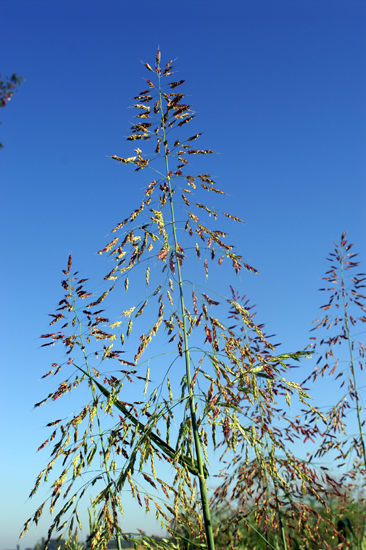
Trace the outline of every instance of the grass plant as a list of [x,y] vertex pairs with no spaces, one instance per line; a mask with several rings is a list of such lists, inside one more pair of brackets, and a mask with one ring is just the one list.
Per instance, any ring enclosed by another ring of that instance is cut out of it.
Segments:
[[[326,472],[319,472],[304,459],[297,458],[292,450],[295,443],[302,444],[322,436],[318,423],[306,423],[301,415],[293,418],[290,413],[290,402],[297,394],[305,404],[304,397],[295,385],[287,382],[283,376],[291,367],[288,360],[300,360],[304,353],[280,356],[274,352],[276,347],[264,333],[264,325],[255,324],[254,319],[256,313],[246,297],[241,298],[232,288],[232,300],[236,303],[242,302],[251,323],[244,323],[234,307],[229,314],[236,324],[230,328],[241,331],[242,337],[237,340],[241,350],[240,356],[245,358],[245,362],[263,375],[245,381],[246,387],[254,391],[243,394],[238,405],[242,412],[244,433],[252,432],[253,436],[251,446],[243,436],[238,437],[236,454],[226,460],[221,475],[224,481],[216,488],[212,503],[212,509],[222,511],[225,502],[226,513],[220,512],[220,528],[216,534],[222,538],[225,532],[229,533],[234,548],[249,547],[251,540],[254,548],[290,548],[294,546],[298,538],[310,548],[322,544],[321,532],[322,526],[336,536],[337,530],[329,515],[330,511],[327,501],[331,498],[341,498],[341,486]],[[324,426],[327,418],[313,408],[314,414]],[[227,453],[227,449],[223,447],[222,461]],[[314,517],[319,524],[314,530]],[[273,377],[273,365],[278,375]]]
[[366,470],[365,435],[366,418],[363,396],[364,391],[365,345],[364,341],[366,317],[365,298],[364,293],[366,274],[359,272],[359,263],[356,259],[358,254],[350,251],[354,245],[347,242],[346,233],[343,233],[339,242],[327,259],[331,265],[324,278],[328,286],[320,289],[328,297],[326,302],[321,308],[323,315],[314,321],[315,326],[312,330],[321,336],[312,336],[309,348],[316,350],[319,356],[315,368],[305,382],[312,380],[315,384],[326,377],[330,377],[330,383],[339,382],[339,399],[322,412],[327,419],[323,436],[315,452],[309,457],[309,461],[315,459],[327,459],[342,472],[339,482],[347,499],[347,505],[350,510],[355,502],[363,512],[353,532],[348,527],[347,509],[337,518],[341,540],[344,533],[356,549],[360,549],[366,547],[366,525],[365,502]]
[[[250,306],[233,291],[230,297],[206,288],[206,279],[228,262],[235,273],[256,271],[226,241],[226,233],[217,227],[219,217],[241,223],[240,218],[222,211],[224,193],[205,169],[191,175],[194,156],[209,157],[214,151],[194,148],[201,134],[186,132],[195,115],[181,90],[185,80],[173,79],[173,60],[162,67],[160,50],[154,67],[144,62],[148,75],[145,89],[134,98],[136,116],[126,141],[144,143],[147,153],[136,146],[131,156],[112,156],[115,162],[134,168],[136,172],[151,173],[139,206],[112,229],[112,239],[99,251],[111,261],[102,289],[97,295],[86,288],[87,279],[73,271],[73,261],[70,255],[62,284],[64,294],[51,318],[51,331],[43,336],[45,346],[62,345],[66,356],[53,365],[43,377],[63,376],[63,380],[36,407],[77,391],[83,401],[77,412],[47,424],[53,431],[37,450],[52,444],[49,463],[39,475],[30,496],[55,473],[51,494],[25,524],[22,535],[33,521],[36,525],[47,504],[53,517],[47,538],[68,528],[70,541],[81,524],[78,510],[86,495],[92,496],[88,549],[103,548],[115,536],[119,550],[131,535],[122,531],[123,498],[127,492],[148,514],[151,510],[167,529],[171,538],[156,540],[141,533],[134,544],[164,548],[194,547],[215,550],[215,534],[220,549],[225,531],[232,533],[231,547],[242,547],[245,528],[258,535],[263,548],[287,548],[295,545],[287,528],[292,520],[307,529],[309,515],[318,513],[300,498],[305,492],[324,506],[324,489],[314,472],[287,449],[286,440],[311,438],[320,432],[312,424],[290,419],[278,406],[278,398],[289,404],[291,398],[298,398],[315,417],[326,419],[308,403],[309,397],[301,386],[284,378],[292,361],[298,361],[311,352],[278,353],[263,332],[263,327],[254,322]],[[220,501],[237,507],[226,519],[226,528],[218,531],[212,516]],[[214,471],[208,458],[215,451],[221,452],[222,473]],[[212,498],[208,484],[216,474],[224,477]],[[206,205],[199,194],[218,198],[218,206]],[[286,424],[280,431],[272,421],[276,414]],[[337,494],[338,486],[324,473],[326,481]],[[163,477],[159,463],[165,463]],[[227,319],[228,307],[233,321]]]

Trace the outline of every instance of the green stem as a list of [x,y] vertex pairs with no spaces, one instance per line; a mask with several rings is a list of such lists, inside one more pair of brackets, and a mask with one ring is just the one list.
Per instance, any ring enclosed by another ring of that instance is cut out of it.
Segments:
[[168,156],[165,125],[162,101],[161,78],[158,72],[159,84],[159,99],[162,127],[167,181],[169,188],[169,198],[174,244],[175,255],[177,268],[180,306],[183,324],[183,328],[184,348],[183,352],[185,360],[187,385],[188,389],[188,399],[194,439],[199,482],[202,506],[208,550],[215,550],[212,521],[211,518],[206,482],[204,472],[204,463],[202,457],[200,441],[195,409],[194,393],[191,384],[192,380],[190,362],[190,356],[188,342],[188,334],[184,301],[183,282],[181,272],[179,256],[179,250],[176,232],[176,226],[174,208],[172,194],[171,178],[169,174]]
[[[268,469],[267,465],[268,461],[266,461],[264,471],[265,481],[267,489],[267,509],[269,510],[270,491],[269,474],[273,482],[276,502],[275,504],[278,517],[282,541],[284,550],[287,550],[287,546],[284,526],[281,511],[279,506],[278,491],[276,480],[272,473],[268,473]],[[261,428],[264,424],[263,410],[261,405],[262,401],[261,395],[262,394],[258,393],[258,407],[260,416]],[[270,456],[268,436],[266,431],[265,433],[265,447],[267,452],[267,456]],[[243,323],[243,327],[247,342],[249,344],[249,337],[246,326]],[[268,542],[266,538],[266,546],[268,549]],[[257,456],[257,448],[255,448],[255,452]]]
[[[285,532],[282,515],[279,504],[278,491],[277,483],[275,478],[271,473],[270,475],[273,481],[275,496],[275,504],[279,522],[281,536],[284,550],[287,550],[287,546]],[[267,452],[268,458],[270,454],[269,449],[268,437],[266,432],[265,434],[265,444]],[[268,469],[266,465],[265,470],[266,483],[268,488],[268,493],[270,494],[269,488]],[[261,422],[263,426],[263,414],[262,407],[259,407],[260,411]],[[259,404],[261,400],[259,397]]]
[[349,319],[347,305],[345,297],[345,281],[343,263],[343,256],[344,255],[340,256],[341,270],[341,276],[342,294],[344,310],[345,320],[345,326],[346,330],[350,356],[352,376],[355,396],[357,416],[362,449],[363,453],[363,457],[365,469],[366,469],[366,459],[365,444],[363,434],[361,415],[360,411],[359,402],[359,398],[356,380],[355,368],[353,353],[352,343],[349,326],[348,317]]
[[[355,363],[353,353],[353,349],[349,325],[349,318],[346,299],[345,292],[345,281],[343,259],[343,249],[340,255],[341,277],[342,293],[346,332],[349,349],[351,368],[356,405],[356,413],[358,422],[361,444],[363,455],[364,466],[366,471],[366,456],[365,445],[360,408],[359,403],[359,395],[357,387],[355,368]],[[365,531],[366,521],[364,521],[359,542],[359,547],[362,548],[365,535]]]
[[[108,466],[108,462],[106,459],[107,454],[105,449],[103,436],[103,432],[101,426],[98,410],[96,406],[96,414],[97,422],[101,444],[106,476],[108,481],[108,486],[110,486],[112,482]],[[79,324],[79,337],[84,356],[85,362],[87,369],[87,373],[90,381],[91,377],[89,365],[82,336],[81,327],[81,323],[78,317],[76,306],[76,300],[73,296],[73,308],[75,316]],[[118,550],[122,550],[121,540],[118,533],[116,537]],[[92,394],[94,403],[96,402],[96,397],[95,386],[91,383]],[[69,287],[71,296],[72,294],[72,289],[70,281]]]
[[[135,418],[120,401],[114,399],[112,403],[124,416],[140,430],[145,437],[149,437],[153,443],[157,445],[164,454],[175,460],[176,458],[177,452],[171,447],[161,438],[152,431],[152,429]],[[104,396],[108,399],[111,397],[111,393],[101,384],[87,372],[75,363],[73,363],[74,366],[89,378],[89,380],[95,384]],[[197,463],[186,456],[179,456],[178,461],[182,466],[186,466],[189,471],[194,475],[198,475]],[[206,468],[204,465],[204,476],[207,477],[208,473]]]

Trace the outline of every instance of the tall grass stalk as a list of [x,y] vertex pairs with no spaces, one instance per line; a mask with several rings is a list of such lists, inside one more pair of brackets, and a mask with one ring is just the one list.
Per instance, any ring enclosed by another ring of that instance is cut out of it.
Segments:
[[[366,463],[364,426],[366,422],[365,411],[360,390],[359,379],[363,374],[365,363],[365,332],[366,314],[364,289],[366,278],[365,273],[354,273],[359,270],[358,254],[350,251],[354,245],[347,242],[346,233],[342,233],[339,244],[335,243],[334,250],[327,259],[332,265],[323,279],[330,287],[319,289],[327,294],[328,300],[321,308],[325,314],[314,321],[315,327],[311,330],[323,333],[320,337],[312,335],[309,348],[317,352],[319,356],[315,368],[305,382],[311,379],[314,382],[327,376],[339,382],[342,396],[335,405],[331,403],[328,409],[323,411],[327,418],[325,433],[317,450],[309,457],[326,458],[332,453],[332,462],[343,472],[339,480],[349,501],[352,502],[358,492],[358,502],[364,502],[365,494],[360,494],[359,489],[366,486]],[[357,548],[364,548],[366,519],[363,523],[358,533]],[[358,434],[350,434],[350,425],[353,420],[358,428]]]
[[[214,550],[215,546],[214,541],[209,502],[205,477],[202,456],[200,439],[196,415],[196,408],[192,381],[190,352],[188,340],[187,317],[184,299],[183,281],[182,276],[180,262],[177,260],[177,275],[179,290],[180,311],[183,327],[183,340],[184,344],[183,351],[185,362],[188,393],[188,401],[191,418],[197,462],[198,476],[207,541],[208,550]],[[169,189],[169,200],[171,215],[171,221],[174,243],[174,254],[175,258],[179,258],[179,243],[178,245],[176,226],[172,182],[169,167],[169,154],[165,119],[163,109],[163,103],[161,78],[161,74],[158,70],[159,93],[159,97],[165,160],[166,166],[166,177]]]
[[[268,412],[267,422],[247,424],[248,415],[243,402],[256,409],[274,398],[279,388],[288,396],[295,392],[304,403],[309,398],[300,386],[283,378],[287,360],[300,360],[305,351],[276,356],[273,346],[267,343],[260,327],[254,324],[248,311],[234,297],[225,299],[221,288],[215,292],[206,290],[206,280],[212,271],[229,262],[237,275],[240,271],[256,272],[226,241],[226,233],[216,227],[218,216],[240,223],[241,219],[221,210],[224,193],[205,169],[195,176],[186,173],[193,155],[213,155],[211,149],[194,149],[193,144],[202,134],[183,134],[195,116],[180,90],[185,80],[172,81],[173,60],[161,67],[161,54],[158,50],[155,67],[143,63],[152,80],[146,79],[146,88],[135,97],[134,109],[137,114],[126,141],[156,142],[146,153],[136,146],[132,156],[112,156],[117,163],[133,166],[136,172],[151,170],[157,179],[148,182],[140,205],[112,229],[113,238],[98,253],[108,255],[113,266],[104,277],[105,291],[95,294],[85,289],[86,278],[73,271],[70,255],[62,286],[65,293],[51,317],[51,326],[58,324],[60,330],[42,335],[44,346],[63,344],[67,357],[53,365],[43,377],[55,376],[66,371],[66,378],[36,406],[59,399],[82,385],[88,390],[79,394],[89,399],[72,417],[49,422],[53,432],[38,450],[54,442],[49,464],[39,475],[30,496],[34,496],[42,481],[47,481],[57,462],[62,470],[53,483],[51,497],[45,500],[24,526],[23,534],[31,522],[38,523],[47,502],[53,520],[48,535],[81,524],[78,509],[85,494],[90,494],[99,524],[88,541],[91,549],[104,548],[112,537],[128,538],[121,527],[122,508],[121,491],[127,492],[148,513],[154,508],[156,517],[179,542],[179,529],[183,527],[195,535],[195,546],[215,549],[208,490],[209,454],[219,448],[235,457],[239,441],[245,453],[259,449],[258,430],[270,429],[272,413]],[[228,302],[242,323],[254,333],[256,339],[243,345],[241,333],[226,324]],[[201,192],[217,198],[215,207],[195,198]],[[153,543],[159,548],[171,547],[172,543],[164,540]],[[194,258],[202,269],[192,271],[189,260]],[[257,343],[263,342],[268,352],[259,353]],[[214,227],[208,227],[201,218],[208,215]],[[243,471],[238,470],[237,486],[241,485]],[[201,495],[197,501],[196,481]],[[175,132],[180,132],[181,139],[174,139]],[[160,464],[163,460],[165,464],[162,476]],[[152,541],[144,534],[146,545]],[[188,279],[194,274],[194,284]]]

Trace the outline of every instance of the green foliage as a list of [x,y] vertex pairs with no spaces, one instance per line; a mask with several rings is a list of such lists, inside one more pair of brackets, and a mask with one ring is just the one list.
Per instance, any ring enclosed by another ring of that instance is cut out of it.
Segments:
[[[344,548],[363,548],[356,545],[356,540],[366,511],[364,503],[356,502],[350,507],[347,503],[343,503],[336,499],[328,499],[329,512],[325,512],[323,506],[317,501],[309,502],[314,511],[310,524],[311,530],[315,532],[319,531],[319,538],[309,536],[304,531],[303,524],[296,521],[285,524],[289,542],[289,547],[295,550],[315,550],[328,548],[340,550]],[[213,510],[212,519],[214,526],[216,548],[221,549],[234,548],[238,550],[265,550],[281,548],[281,539],[276,532],[269,531],[266,537],[263,536],[263,524],[256,522],[255,510],[248,510],[245,518],[238,522],[237,510],[226,501]],[[193,550],[197,547],[194,541],[198,531],[187,526],[182,528],[178,534],[179,546],[180,550]],[[318,525],[318,518],[325,515],[329,525],[335,525],[336,531],[330,528],[326,529],[326,524]]]
[[84,549],[84,545],[78,541],[78,534],[76,530],[76,533],[70,537],[71,538],[67,541],[65,541],[65,550],[82,550]]

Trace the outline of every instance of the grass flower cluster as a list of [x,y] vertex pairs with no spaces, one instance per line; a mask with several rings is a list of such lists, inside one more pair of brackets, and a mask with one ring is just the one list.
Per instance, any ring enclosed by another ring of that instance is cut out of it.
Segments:
[[[48,423],[51,433],[38,449],[51,448],[49,465],[39,474],[30,496],[36,493],[43,482],[51,481],[51,494],[25,524],[23,534],[32,522],[37,524],[46,506],[54,517],[47,539],[68,529],[71,548],[79,546],[74,531],[81,527],[79,508],[86,509],[85,498],[92,496],[88,549],[104,548],[113,537],[119,550],[131,536],[120,528],[126,492],[147,512],[153,512],[170,535],[159,540],[143,535],[135,538],[135,545],[160,548],[318,548],[320,544],[333,548],[326,536],[339,538],[342,545],[353,535],[362,549],[365,525],[350,528],[343,515],[336,521],[332,514],[333,503],[351,498],[351,486],[312,466],[311,459],[300,460],[291,452],[289,442],[320,441],[317,457],[336,449],[343,460],[355,452],[356,460],[345,478],[355,481],[365,477],[366,468],[361,401],[356,379],[357,361],[363,366],[364,348],[361,342],[356,350],[351,334],[356,319],[349,314],[349,300],[363,311],[362,276],[355,277],[348,295],[343,272],[356,264],[341,261],[347,248],[344,235],[335,255],[343,270],[338,280],[335,266],[328,279],[341,285],[337,295],[343,314],[342,334],[316,344],[328,347],[325,358],[336,357],[334,347],[339,337],[349,344],[350,372],[347,394],[357,411],[360,434],[347,444],[333,437],[337,432],[347,433],[343,418],[351,402],[343,400],[329,411],[320,411],[311,406],[306,387],[288,379],[290,366],[315,352],[310,349],[279,354],[264,332],[264,326],[256,323],[252,306],[232,289],[231,296],[206,288],[206,280],[212,274],[219,279],[222,263],[232,267],[233,276],[243,271],[257,273],[227,241],[227,235],[219,225],[221,218],[240,223],[242,219],[221,209],[225,195],[208,172],[192,172],[193,157],[213,155],[213,150],[197,148],[200,133],[189,134],[189,126],[195,115],[182,92],[185,80],[174,80],[173,60],[163,66],[159,50],[154,67],[144,62],[147,73],[146,87],[133,99],[136,116],[127,139],[134,148],[131,156],[111,156],[116,162],[150,174],[138,207],[113,227],[110,240],[98,253],[109,257],[109,268],[99,295],[87,289],[88,280],[74,270],[71,255],[63,275],[63,296],[51,318],[50,331],[42,336],[45,346],[61,345],[66,355],[43,375],[62,377],[55,390],[35,406],[78,392],[84,401],[74,415]],[[292,398],[300,401],[304,412],[294,420],[288,410]],[[312,374],[313,380],[337,369],[329,363]],[[209,462],[214,453],[220,456],[221,468],[216,472]],[[316,327],[329,329],[329,313]],[[204,195],[221,207],[205,204]],[[165,463],[166,478],[161,475],[160,463]],[[333,308],[333,297],[324,310]]]

